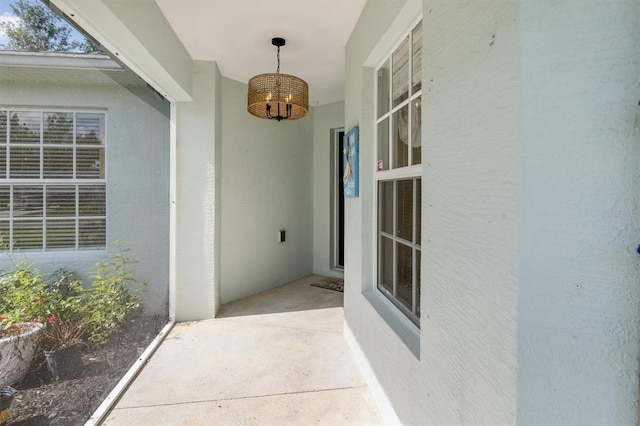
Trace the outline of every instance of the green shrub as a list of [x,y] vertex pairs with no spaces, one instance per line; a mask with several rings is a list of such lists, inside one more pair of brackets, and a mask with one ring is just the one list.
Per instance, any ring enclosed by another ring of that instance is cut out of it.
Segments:
[[109,261],[96,263],[93,281],[88,288],[72,273],[65,269],[61,269],[46,277],[26,261],[15,263],[11,270],[0,273],[0,327],[6,327],[14,323],[35,321],[43,324],[42,340],[45,350],[59,349],[73,344],[83,339],[95,345],[104,344],[115,330],[119,328],[133,312],[139,308],[141,299],[138,292],[146,283],[135,278],[134,271],[129,266],[137,261],[128,256],[128,249],[122,249],[120,240],[115,242],[114,247],[116,251]]
[[42,322],[51,314],[46,286],[42,274],[25,261],[14,264],[12,271],[2,272],[0,276],[0,321],[4,327],[19,322],[29,322],[31,321]]
[[104,344],[114,330],[121,326],[130,314],[139,308],[141,299],[137,292],[147,283],[134,278],[135,271],[128,266],[138,262],[128,256],[129,249],[122,249],[120,241],[116,241],[114,245],[117,251],[108,262],[97,262],[91,288],[88,293],[87,304],[89,325],[87,334],[90,342],[97,344]]

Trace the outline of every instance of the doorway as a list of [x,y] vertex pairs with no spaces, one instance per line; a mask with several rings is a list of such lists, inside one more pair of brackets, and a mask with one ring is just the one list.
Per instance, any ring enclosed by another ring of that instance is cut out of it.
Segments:
[[331,209],[332,213],[331,222],[332,233],[331,244],[331,268],[341,270],[344,268],[344,189],[342,180],[343,164],[343,151],[342,147],[344,132],[342,127],[337,129],[332,129],[330,137],[331,149]]

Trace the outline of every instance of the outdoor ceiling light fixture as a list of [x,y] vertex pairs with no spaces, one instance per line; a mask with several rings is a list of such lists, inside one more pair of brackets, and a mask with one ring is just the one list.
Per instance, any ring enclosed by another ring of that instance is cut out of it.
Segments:
[[277,69],[276,73],[259,74],[251,78],[248,83],[248,104],[247,109],[249,113],[259,118],[280,120],[293,120],[305,117],[308,112],[308,86],[305,81],[292,75],[280,74],[280,47],[284,46],[286,42],[282,37],[272,38],[272,45],[277,46]]

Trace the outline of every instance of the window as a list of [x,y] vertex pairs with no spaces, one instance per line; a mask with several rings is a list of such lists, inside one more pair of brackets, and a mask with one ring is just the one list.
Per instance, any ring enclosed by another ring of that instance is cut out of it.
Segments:
[[41,251],[106,249],[106,190],[105,167],[105,113],[97,112],[0,109],[0,234],[9,250],[22,250]]
[[375,98],[377,171],[374,176],[377,188],[377,289],[416,325],[420,325],[420,281],[421,235],[421,78],[422,25],[418,22],[376,70],[376,94]]

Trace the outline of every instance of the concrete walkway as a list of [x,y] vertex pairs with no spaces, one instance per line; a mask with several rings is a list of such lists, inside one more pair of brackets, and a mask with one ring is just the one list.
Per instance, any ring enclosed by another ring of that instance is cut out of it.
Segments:
[[311,283],[321,281],[324,277],[313,275],[270,291],[223,306],[218,319],[177,324],[107,418],[105,425],[363,425],[382,424],[382,419],[374,404],[369,390],[356,365],[342,333],[343,327],[342,293],[313,287]]

